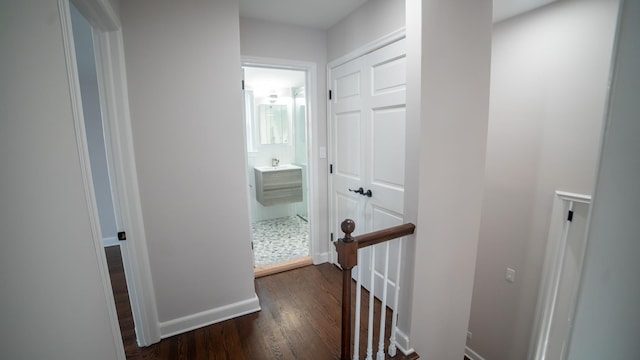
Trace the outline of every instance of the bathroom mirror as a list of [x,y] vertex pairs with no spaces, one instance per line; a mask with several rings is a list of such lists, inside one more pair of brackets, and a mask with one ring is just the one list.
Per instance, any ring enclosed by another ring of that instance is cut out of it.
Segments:
[[258,107],[259,131],[259,139],[261,144],[285,144],[289,143],[289,123],[287,106],[278,104],[260,104]]

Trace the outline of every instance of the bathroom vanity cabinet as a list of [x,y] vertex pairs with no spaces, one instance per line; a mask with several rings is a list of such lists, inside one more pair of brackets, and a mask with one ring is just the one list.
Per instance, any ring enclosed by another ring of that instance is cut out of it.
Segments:
[[302,181],[302,168],[294,165],[283,165],[275,167],[254,167],[255,179],[256,198],[259,203],[265,206],[288,203],[300,202],[303,200]]

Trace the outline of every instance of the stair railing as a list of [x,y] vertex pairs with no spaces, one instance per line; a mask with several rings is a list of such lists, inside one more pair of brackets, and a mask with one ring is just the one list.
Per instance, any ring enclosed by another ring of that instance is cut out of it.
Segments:
[[[351,301],[352,287],[352,269],[358,265],[359,257],[358,250],[367,247],[408,235],[413,234],[415,230],[415,224],[409,223],[353,237],[352,234],[355,229],[355,221],[347,219],[340,224],[345,236],[334,243],[338,254],[338,262],[342,268],[342,309],[341,332],[341,360],[358,359],[360,314],[360,296],[362,289],[360,278],[361,271],[358,271],[356,302],[356,314],[355,349],[352,356],[352,330],[351,313],[352,305]],[[384,334],[388,279],[389,247],[385,253],[384,285],[380,321],[379,346],[376,359],[384,359]],[[370,289],[369,317],[368,330],[368,349],[366,359],[372,359],[374,289]],[[390,342],[389,355],[394,357],[396,352],[395,335],[397,322],[398,294],[399,287],[396,283],[396,305],[393,313]],[[372,276],[371,287],[375,280],[373,275],[374,271],[373,267],[375,255],[375,248],[372,248]],[[398,268],[396,273],[399,277],[401,252],[398,251]]]

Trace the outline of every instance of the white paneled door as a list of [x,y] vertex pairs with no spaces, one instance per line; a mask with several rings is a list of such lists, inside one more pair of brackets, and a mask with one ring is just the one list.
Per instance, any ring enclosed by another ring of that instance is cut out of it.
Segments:
[[[339,225],[345,218],[352,218],[356,223],[355,235],[403,224],[403,213],[405,148],[405,117],[406,71],[405,40],[401,39],[386,46],[336,67],[331,68],[330,75],[332,98],[330,102],[330,156],[333,172],[330,176],[330,226],[335,240],[343,235]],[[374,269],[376,296],[381,290],[385,268],[386,244],[390,246],[388,271],[389,275],[388,304],[395,306],[395,289],[397,278],[397,253],[399,249],[399,240],[377,245],[374,263],[372,268],[369,251],[363,252],[357,271],[362,271],[362,281],[368,289],[371,284],[371,270]],[[361,188],[363,193],[356,192]]]

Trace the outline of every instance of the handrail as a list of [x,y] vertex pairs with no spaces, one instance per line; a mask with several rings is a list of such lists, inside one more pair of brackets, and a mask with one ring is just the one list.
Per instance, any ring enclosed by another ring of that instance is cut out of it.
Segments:
[[407,223],[401,225],[377,231],[361,235],[356,237],[355,240],[358,244],[358,249],[370,246],[404,236],[409,235],[414,233],[415,229],[415,225],[411,223]]
[[370,246],[414,233],[415,229],[415,224],[409,223],[361,235],[354,237],[351,235],[355,229],[355,222],[350,219],[345,219],[340,226],[345,236],[334,243],[338,254],[338,262],[343,269],[342,312],[341,345],[341,360],[350,360],[352,352],[351,333],[352,333],[351,322],[351,286],[352,270],[357,264],[357,253],[358,249]]

